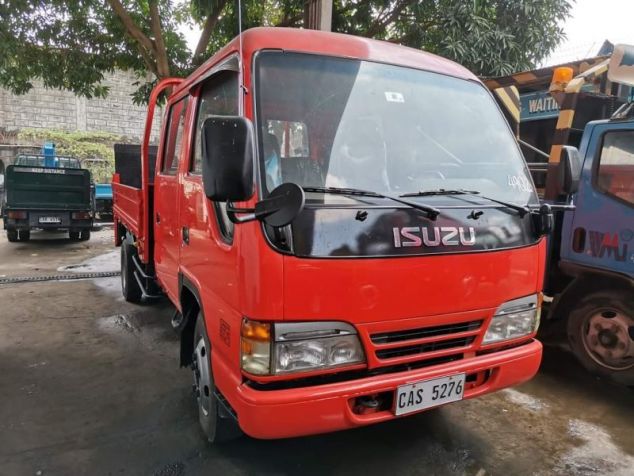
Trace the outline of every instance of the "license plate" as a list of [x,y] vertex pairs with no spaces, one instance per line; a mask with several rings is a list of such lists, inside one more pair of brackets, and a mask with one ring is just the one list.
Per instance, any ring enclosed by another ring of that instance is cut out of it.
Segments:
[[61,218],[57,217],[39,217],[39,223],[52,224],[61,223]]
[[396,392],[395,411],[395,415],[402,415],[460,400],[463,398],[465,378],[465,374],[458,374],[456,375],[403,385],[397,388]]

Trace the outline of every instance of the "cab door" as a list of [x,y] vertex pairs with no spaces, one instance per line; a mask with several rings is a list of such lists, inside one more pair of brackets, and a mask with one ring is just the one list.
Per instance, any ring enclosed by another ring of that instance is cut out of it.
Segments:
[[587,145],[581,180],[576,199],[576,208],[570,224],[570,243],[562,243],[562,259],[581,265],[600,268],[634,277],[634,122],[608,122],[595,125]]
[[182,238],[179,214],[179,206],[182,189],[179,173],[179,165],[183,157],[187,138],[184,132],[187,114],[188,96],[173,103],[168,107],[167,122],[163,129],[160,169],[156,175],[154,186],[154,222],[155,244],[154,258],[157,277],[162,287],[174,302],[178,296],[178,265]]
[[[234,243],[234,226],[226,212],[226,203],[213,202],[205,196],[202,178],[202,133],[204,121],[210,116],[222,115],[233,116],[239,114],[239,90],[237,57],[225,63],[221,71],[206,79],[193,94],[192,98],[196,103],[192,110],[192,139],[188,165],[183,175],[180,215],[185,239],[181,250],[180,261],[180,271],[184,277],[199,288],[204,308],[214,310],[205,314],[208,332],[214,354],[228,358],[231,351],[238,348],[237,343],[226,342],[222,345],[215,345],[221,333],[229,340],[229,332],[221,331],[219,325],[224,329],[239,329],[242,316],[238,311],[240,287],[239,283],[238,248]],[[215,317],[222,316],[222,320],[210,321]]]

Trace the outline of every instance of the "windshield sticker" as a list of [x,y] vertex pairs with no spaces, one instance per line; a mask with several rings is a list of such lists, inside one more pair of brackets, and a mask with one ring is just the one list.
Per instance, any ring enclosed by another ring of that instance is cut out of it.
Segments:
[[508,185],[512,188],[524,192],[532,192],[532,186],[530,181],[524,176],[512,175],[508,175]]
[[405,103],[404,97],[402,93],[386,91],[385,94],[384,92],[387,101],[390,102],[401,103]]

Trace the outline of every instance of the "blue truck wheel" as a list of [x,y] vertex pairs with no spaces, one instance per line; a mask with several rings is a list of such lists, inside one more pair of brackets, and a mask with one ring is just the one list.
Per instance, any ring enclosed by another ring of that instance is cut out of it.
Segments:
[[569,315],[567,325],[568,336],[571,347],[579,361],[589,370],[594,373],[626,385],[634,385],[634,309],[632,293],[624,290],[607,290],[589,294],[584,297]]

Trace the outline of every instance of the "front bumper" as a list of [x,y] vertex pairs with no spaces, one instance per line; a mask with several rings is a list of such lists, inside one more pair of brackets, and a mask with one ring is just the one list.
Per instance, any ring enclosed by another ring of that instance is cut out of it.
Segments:
[[[257,390],[244,383],[229,385],[228,389],[218,381],[222,391],[237,414],[240,427],[247,434],[256,438],[269,439],[291,437],[337,431],[389,420],[397,418],[391,410],[368,414],[358,414],[353,411],[352,401],[358,397],[384,392],[393,392],[401,385],[461,373],[472,375],[486,375],[486,379],[478,379],[479,383],[465,387],[464,399],[472,398],[527,381],[535,375],[541,362],[542,346],[540,342],[533,340],[524,345],[488,354],[415,370],[382,375],[330,384],[282,390]],[[214,359],[214,375],[230,375],[230,370],[221,359]]]

